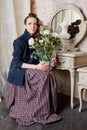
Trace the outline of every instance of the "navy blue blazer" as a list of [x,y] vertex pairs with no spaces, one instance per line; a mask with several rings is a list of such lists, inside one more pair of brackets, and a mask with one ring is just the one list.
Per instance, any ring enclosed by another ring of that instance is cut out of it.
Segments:
[[13,51],[13,57],[10,65],[7,81],[9,82],[16,85],[23,86],[25,81],[25,73],[26,69],[21,68],[22,64],[25,63],[34,64],[38,64],[39,62],[40,61],[33,58],[30,58],[30,56],[32,52],[33,51],[34,51],[33,49],[29,49],[28,41],[30,38],[30,36],[27,30],[25,30],[24,34],[20,36],[20,37],[15,40],[14,39],[13,46],[14,50]]

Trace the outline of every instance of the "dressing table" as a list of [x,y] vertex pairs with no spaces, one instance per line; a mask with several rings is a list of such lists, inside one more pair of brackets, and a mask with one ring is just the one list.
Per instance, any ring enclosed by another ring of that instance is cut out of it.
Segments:
[[75,87],[76,73],[76,69],[80,67],[85,66],[87,65],[87,53],[81,52],[82,51],[70,52],[61,52],[63,51],[59,52],[58,51],[59,63],[57,66],[57,69],[66,70],[68,70],[70,73],[70,79],[71,83],[70,81],[71,93],[71,108],[75,107],[74,106],[74,88],[75,90],[74,86]]
[[79,27],[79,31],[73,38],[67,39],[68,38],[64,39],[61,39],[61,41],[63,48],[60,50],[58,50],[58,56],[59,62],[57,66],[57,69],[64,70],[68,70],[70,73],[70,80],[71,96],[71,107],[73,110],[74,104],[74,93],[75,87],[76,73],[76,69],[87,65],[87,54],[86,52],[82,52],[78,49],[77,45],[78,45],[85,35],[86,31],[86,26],[87,26],[85,21],[84,18],[84,17],[80,9],[77,7],[73,5],[69,4],[64,4],[55,14],[52,18],[51,23],[51,25],[52,31],[56,32],[60,35],[62,31],[62,29],[60,25],[63,21],[64,19],[68,25],[72,24],[73,23],[77,20],[79,20],[82,22],[79,24],[74,25]]

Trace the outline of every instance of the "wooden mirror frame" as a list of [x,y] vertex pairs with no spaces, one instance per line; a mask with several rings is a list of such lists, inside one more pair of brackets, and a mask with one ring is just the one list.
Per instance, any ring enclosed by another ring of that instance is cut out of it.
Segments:
[[67,43],[68,49],[68,50],[72,51],[70,50],[75,50],[76,45],[80,43],[80,42],[84,37],[86,33],[86,28],[87,30],[86,25],[86,24],[84,16],[82,12],[81,13],[81,9],[74,5],[65,3],[60,9],[57,9],[59,10],[55,12],[51,20],[51,27],[52,31],[56,32],[55,31],[53,28],[53,21],[57,14],[64,10],[69,10],[69,9],[74,11],[79,15],[81,20],[81,24],[79,26],[79,33],[75,35],[75,37],[71,39],[68,39],[64,41],[65,43],[66,45]]

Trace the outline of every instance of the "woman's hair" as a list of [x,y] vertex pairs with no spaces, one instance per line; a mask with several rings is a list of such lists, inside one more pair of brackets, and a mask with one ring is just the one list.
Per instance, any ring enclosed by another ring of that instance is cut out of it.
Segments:
[[24,24],[26,25],[26,23],[27,19],[32,17],[36,19],[37,19],[37,25],[39,25],[39,19],[35,13],[29,13],[28,16],[26,16],[24,20]]
[[35,36],[38,36],[39,32],[40,22],[39,17],[38,19],[37,14],[33,13],[29,13],[28,16],[26,16],[24,20],[24,24],[26,25],[26,22],[28,18],[32,18],[32,17],[36,19],[37,19],[37,25],[38,29],[37,27],[37,33],[36,31]]

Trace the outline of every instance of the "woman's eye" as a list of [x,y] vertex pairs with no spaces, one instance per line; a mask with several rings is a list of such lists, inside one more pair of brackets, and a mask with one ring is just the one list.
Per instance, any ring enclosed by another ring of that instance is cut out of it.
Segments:
[[28,25],[31,25],[31,23],[28,23]]
[[29,26],[34,25],[32,26],[37,26],[37,23],[28,23]]
[[37,26],[37,23],[28,23],[28,25],[32,25]]

